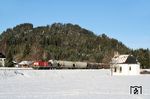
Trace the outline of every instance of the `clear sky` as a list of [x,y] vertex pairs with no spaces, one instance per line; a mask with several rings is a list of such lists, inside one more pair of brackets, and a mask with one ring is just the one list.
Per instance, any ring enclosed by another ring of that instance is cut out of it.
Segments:
[[92,31],[96,34],[98,35],[104,33],[110,37],[115,38],[122,42],[127,46],[134,49],[139,48],[150,48],[150,0],[0,0],[0,34],[8,28],[11,28],[19,24],[24,23],[31,23],[35,26],[39,26],[51,24],[55,22],[70,23],[77,24],[84,28],[88,29]]

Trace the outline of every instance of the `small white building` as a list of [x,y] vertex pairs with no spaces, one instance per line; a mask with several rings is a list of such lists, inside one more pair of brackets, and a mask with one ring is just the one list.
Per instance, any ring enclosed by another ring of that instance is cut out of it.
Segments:
[[34,61],[20,61],[22,62],[18,63],[19,66],[17,67],[22,67],[26,68],[31,67],[31,66],[33,62]]
[[5,65],[5,58],[6,60],[5,54],[4,56],[1,52],[0,55],[0,67],[4,67]]
[[111,75],[139,75],[140,73],[140,65],[136,58],[132,55],[115,55],[112,59],[110,67],[111,67]]

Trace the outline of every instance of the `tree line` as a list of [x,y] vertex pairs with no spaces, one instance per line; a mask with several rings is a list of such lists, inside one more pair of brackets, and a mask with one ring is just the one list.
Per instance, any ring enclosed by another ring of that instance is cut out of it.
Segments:
[[[31,61],[40,60],[44,60],[46,61],[50,59],[63,60],[75,61],[79,61],[96,62],[109,63],[114,54],[114,51],[118,51],[121,54],[132,54],[137,57],[137,58],[141,64],[142,68],[150,68],[150,53],[149,49],[140,49],[134,50],[130,49],[127,47],[121,42],[113,38],[109,38],[106,34],[97,35],[93,33],[93,32],[83,28],[78,25],[71,24],[69,23],[65,24],[59,23],[55,23],[51,25],[37,27],[33,27],[33,24],[29,23],[24,23],[8,29],[0,34],[0,52],[4,53],[8,59],[8,63],[12,60],[20,61],[23,60],[33,60]],[[11,67],[11,62],[10,65]]]

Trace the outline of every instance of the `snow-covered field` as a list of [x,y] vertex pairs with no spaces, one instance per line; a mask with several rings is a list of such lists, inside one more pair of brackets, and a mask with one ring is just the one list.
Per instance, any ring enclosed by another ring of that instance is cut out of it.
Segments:
[[[4,70],[0,70],[0,99],[150,99],[150,75],[128,76],[110,76],[110,74],[109,70],[103,70],[105,69],[99,70],[8,70],[2,69]],[[143,93],[138,95],[136,95],[130,94],[130,86],[136,86],[142,86],[143,88]]]

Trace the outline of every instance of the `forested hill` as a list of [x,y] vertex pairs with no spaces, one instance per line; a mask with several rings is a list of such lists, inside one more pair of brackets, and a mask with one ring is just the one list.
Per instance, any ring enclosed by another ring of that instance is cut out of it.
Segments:
[[4,53],[7,57],[11,55],[12,57],[13,55],[13,60],[19,61],[24,60],[47,60],[52,59],[61,60],[82,61],[97,62],[101,62],[108,63],[113,55],[115,50],[119,52],[119,53],[124,54],[134,53],[134,51],[132,51],[123,44],[117,40],[112,38],[110,38],[106,35],[105,34],[97,35],[90,31],[80,27],[81,26],[70,24],[71,23],[65,24],[59,23],[55,23],[51,25],[37,27],[33,27],[33,25],[29,23],[26,23],[18,25],[12,29],[10,28],[3,32],[0,36],[0,52]]

